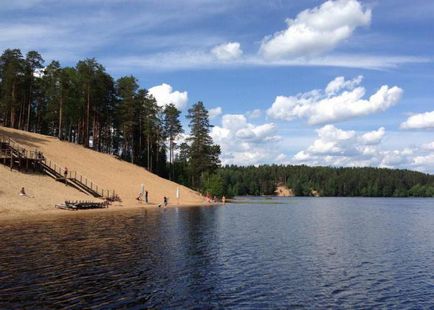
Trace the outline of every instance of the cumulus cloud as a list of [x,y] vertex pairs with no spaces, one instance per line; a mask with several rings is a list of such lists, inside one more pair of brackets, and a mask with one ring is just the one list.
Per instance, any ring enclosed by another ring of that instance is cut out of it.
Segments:
[[[426,167],[432,167],[434,164],[434,152],[433,154],[429,154],[424,156],[416,156],[414,159],[414,164],[417,166],[422,167],[421,171],[422,170],[426,170],[430,171],[427,169],[423,169]],[[431,169],[432,171],[432,168]]]
[[360,141],[367,145],[376,145],[380,143],[385,134],[385,129],[386,128],[382,127],[377,130],[365,133],[360,137]]
[[434,151],[434,140],[433,142],[427,143],[422,145],[422,148],[426,150],[430,150]]
[[335,94],[342,90],[349,89],[353,89],[359,85],[360,85],[364,77],[360,75],[352,80],[347,80],[342,76],[337,77],[333,80],[329,82],[325,90],[325,93],[330,96]]
[[366,93],[365,87],[360,86],[362,79],[360,76],[352,80],[348,81],[342,77],[338,77],[329,83],[324,91],[316,90],[294,96],[277,96],[271,107],[267,110],[267,114],[270,118],[290,121],[296,118],[306,118],[309,124],[320,124],[340,121],[384,111],[397,103],[402,96],[403,90],[397,86],[391,87],[384,85],[379,88],[377,92],[372,95],[367,99],[363,99]]
[[385,149],[381,142],[386,132],[384,127],[368,132],[357,132],[353,130],[343,130],[331,125],[326,125],[317,130],[317,138],[304,150],[300,151],[293,156],[290,162],[296,164],[354,167],[355,166],[366,166],[390,168],[401,168],[412,169],[427,172],[434,172],[433,168],[434,158],[434,142],[418,146],[407,147],[400,149]]
[[282,159],[281,152],[271,146],[282,138],[276,134],[277,130],[276,126],[272,123],[267,123],[259,125],[255,125],[248,122],[246,117],[241,114],[227,114],[222,117],[221,126],[215,126],[212,128],[211,135],[215,143],[219,144],[222,149],[222,154],[221,159],[223,164],[231,164],[252,165],[262,163],[276,162]]
[[259,52],[266,58],[274,59],[277,58],[294,58],[308,56],[316,56],[333,49],[340,43],[349,38],[357,27],[370,25],[371,19],[371,10],[364,8],[360,2],[356,0],[328,0],[320,6],[300,12],[294,19],[287,19],[286,21],[288,28],[269,37],[264,38]]
[[149,88],[149,93],[156,99],[158,106],[165,106],[169,104],[174,104],[177,109],[182,110],[185,106],[188,100],[188,95],[187,91],[179,92],[181,91],[174,91],[171,85],[164,83],[163,84]]
[[406,129],[433,129],[434,127],[434,111],[430,112],[429,112],[417,114],[410,116],[406,121],[401,124],[401,128]]
[[236,42],[229,42],[227,43],[221,44],[215,47],[211,50],[211,52],[218,60],[227,61],[233,60],[237,59],[241,57],[243,53],[240,43]]
[[333,125],[326,125],[317,130],[318,138],[305,150],[298,152],[292,159],[297,163],[301,163],[315,165],[342,166],[381,166],[386,153],[381,154],[376,145],[380,142],[385,133],[385,129],[382,127],[377,130],[365,133],[358,133],[352,130],[347,131],[337,128]]
[[210,119],[214,119],[215,118],[222,114],[222,108],[220,107],[215,107],[217,108],[212,108],[208,111],[209,117]]

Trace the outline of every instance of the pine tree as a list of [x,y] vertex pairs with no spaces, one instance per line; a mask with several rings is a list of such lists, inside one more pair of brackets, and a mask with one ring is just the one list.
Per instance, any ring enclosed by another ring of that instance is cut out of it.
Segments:
[[135,162],[135,141],[134,137],[138,118],[138,106],[141,102],[138,102],[136,97],[139,86],[135,77],[131,76],[126,76],[117,80],[116,84],[118,96],[120,101],[119,108],[121,131],[123,136],[122,157],[129,160],[133,163]]
[[179,119],[181,112],[172,104],[170,104],[165,107],[164,112],[164,125],[165,135],[167,136],[169,143],[169,162],[170,166],[169,173],[169,179],[173,180],[174,176],[174,167],[173,160],[174,160],[175,140],[183,131],[181,123]]
[[205,172],[214,172],[220,165],[219,157],[220,153],[220,146],[212,144],[214,143],[209,133],[212,127],[209,122],[208,112],[201,101],[193,105],[188,111],[187,118],[191,120],[189,126],[191,130],[190,137],[186,140],[190,142],[189,161],[189,169],[192,186],[197,187],[199,186]]
[[[30,51],[26,54],[25,65],[25,77],[27,86],[26,92],[27,90],[26,102],[27,103],[23,102],[23,106],[22,117],[20,117],[20,121],[21,125],[20,128],[29,131],[30,129],[31,110],[34,97],[34,93],[36,92],[35,81],[34,83],[35,77],[35,73],[37,69],[42,69],[43,67],[44,60],[40,54],[36,51]],[[25,126],[24,125],[24,118],[25,114],[27,116]],[[27,105],[27,109],[24,108],[24,105]]]
[[7,49],[0,57],[0,69],[1,91],[0,106],[4,125],[16,128],[17,126],[17,114],[19,113],[22,100],[23,100],[23,91],[22,86],[25,73],[25,64],[20,49]]
[[95,106],[94,108],[96,97],[96,87],[99,76],[105,71],[104,67],[100,64],[93,58],[91,59],[87,59],[77,62],[76,69],[78,73],[81,84],[81,90],[83,102],[83,109],[84,111],[81,126],[81,142],[85,147],[89,147],[90,126],[91,120],[91,113],[94,112]]

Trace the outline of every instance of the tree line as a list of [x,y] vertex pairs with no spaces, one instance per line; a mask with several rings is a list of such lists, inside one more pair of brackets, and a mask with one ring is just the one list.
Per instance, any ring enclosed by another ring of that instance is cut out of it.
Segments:
[[230,196],[245,195],[274,195],[277,185],[285,185],[291,189],[296,196],[311,196],[316,192],[321,196],[345,196],[382,197],[434,197],[434,175],[406,170],[363,167],[365,168],[345,168],[298,166],[263,165],[258,167],[252,166],[245,167],[237,166],[227,166],[218,169],[215,175],[209,176],[205,185],[212,191]]
[[78,61],[74,67],[62,67],[58,61],[53,61],[46,65],[40,53],[36,51],[29,51],[24,57],[19,49],[6,49],[0,57],[0,125],[58,137],[60,139],[79,144],[97,151],[113,154],[122,159],[144,167],[148,170],[161,176],[180,181],[187,185],[200,188],[205,173],[212,173],[219,166],[220,147],[214,144],[209,134],[211,126],[209,122],[208,112],[202,102],[195,103],[188,111],[187,117],[190,121],[190,136],[181,146],[176,144],[179,135],[184,132],[180,119],[181,112],[172,104],[161,107],[146,89],[140,87],[135,76],[124,76],[115,80],[95,58],[89,58]]
[[434,176],[412,171],[371,168],[343,168],[267,165],[257,167],[251,166],[247,167],[233,166],[220,167],[220,147],[214,144],[210,135],[211,126],[207,110],[202,102],[197,102],[186,112],[190,128],[188,138],[183,143],[177,144],[178,138],[184,131],[180,119],[181,112],[172,104],[161,107],[146,89],[140,87],[136,78],[131,75],[115,79],[93,57],[81,60],[73,67],[62,67],[58,61],[52,61],[48,65],[37,51],[29,51],[24,57],[19,49],[6,49],[0,57],[0,125],[48,135],[116,156],[120,159],[145,167],[149,171],[212,195],[220,196],[255,195],[273,195],[278,184],[287,185],[297,196],[309,196],[315,191],[322,196],[358,196],[381,197],[434,196]]

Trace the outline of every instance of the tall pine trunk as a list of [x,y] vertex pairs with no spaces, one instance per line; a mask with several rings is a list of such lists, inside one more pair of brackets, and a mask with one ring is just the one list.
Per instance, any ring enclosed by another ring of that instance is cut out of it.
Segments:
[[87,101],[86,118],[85,125],[84,142],[84,146],[87,147],[89,146],[89,130],[90,112],[90,84],[88,84],[87,91]]
[[62,94],[60,98],[59,111],[59,122],[58,133],[58,137],[61,141],[63,137],[62,123],[63,113],[63,96]]
[[27,115],[26,130],[29,131],[30,129],[30,118],[31,112],[32,92],[32,79],[30,80],[29,91],[28,98],[27,111]]

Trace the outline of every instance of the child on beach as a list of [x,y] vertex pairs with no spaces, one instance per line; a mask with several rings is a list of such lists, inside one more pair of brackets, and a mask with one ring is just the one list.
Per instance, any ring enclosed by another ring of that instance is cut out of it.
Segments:
[[158,205],[158,207],[161,207],[163,205],[165,207],[167,207],[168,201],[168,199],[165,195],[163,198],[163,204]]
[[34,198],[34,196],[30,195],[26,192],[24,187],[22,187],[19,193],[20,196],[22,196],[30,198]]

